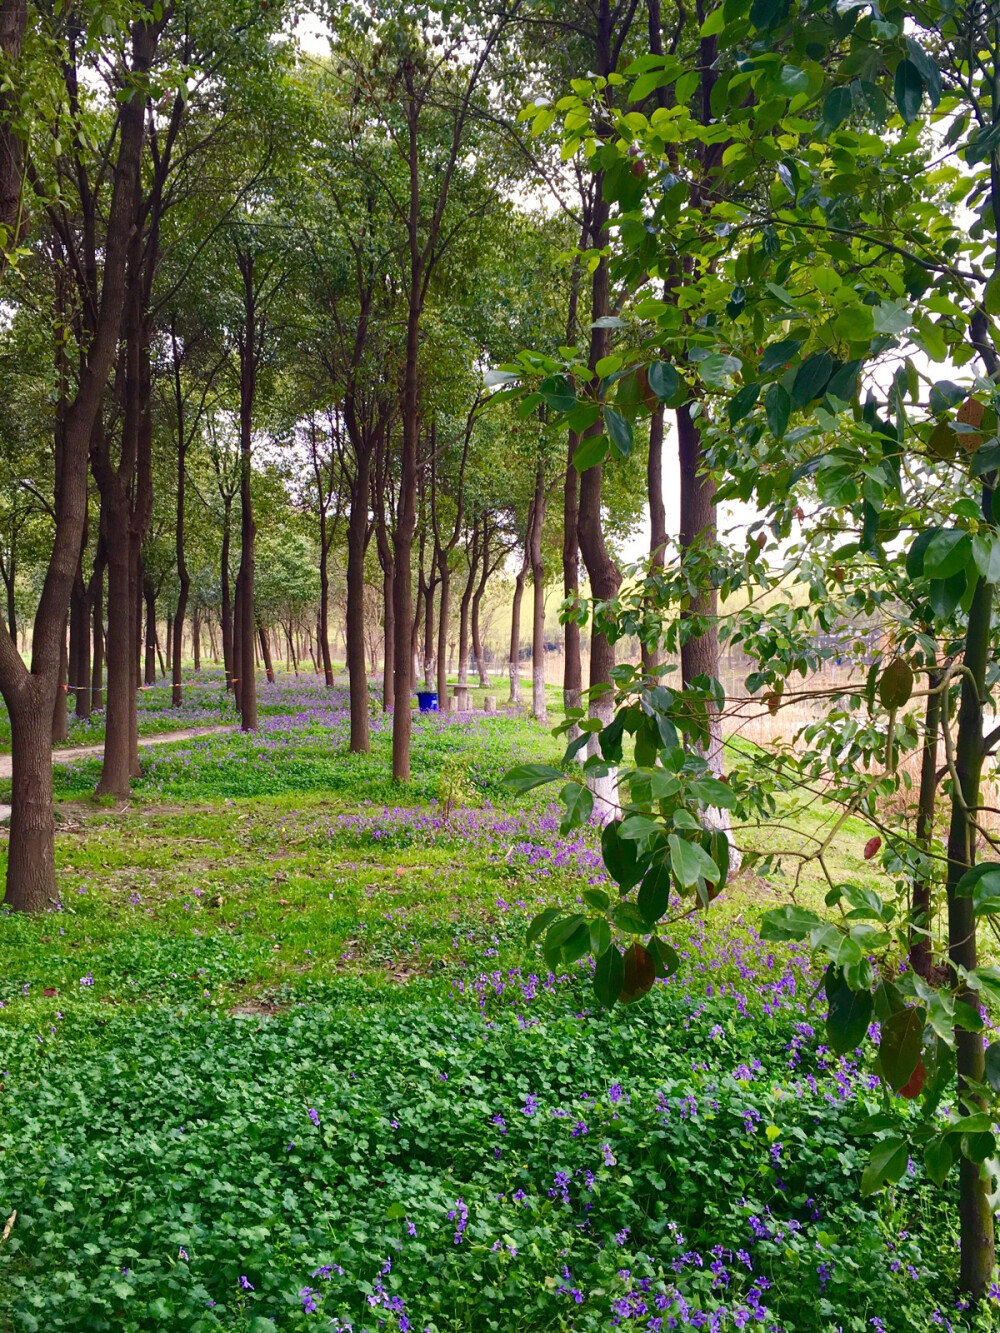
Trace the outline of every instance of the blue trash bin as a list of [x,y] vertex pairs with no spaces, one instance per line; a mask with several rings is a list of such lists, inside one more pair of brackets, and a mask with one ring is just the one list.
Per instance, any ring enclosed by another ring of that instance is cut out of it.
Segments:
[[417,691],[416,695],[420,713],[427,713],[439,711],[438,694],[434,691]]

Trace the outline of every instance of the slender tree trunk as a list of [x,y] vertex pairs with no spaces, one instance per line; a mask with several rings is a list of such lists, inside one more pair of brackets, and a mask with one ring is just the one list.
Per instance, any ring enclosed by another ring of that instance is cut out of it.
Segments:
[[85,718],[90,717],[91,707],[90,656],[90,609],[87,585],[83,577],[83,549],[81,554],[71,596],[70,611],[70,685],[74,693],[76,717]]
[[234,690],[234,678],[237,673],[234,667],[234,631],[229,568],[231,537],[231,506],[228,500],[225,504],[220,569],[221,602],[220,617],[223,658],[227,692]]
[[192,612],[192,632],[193,666],[195,673],[200,673],[201,669],[201,608],[196,603]]
[[383,691],[382,706],[383,712],[392,711],[394,700],[394,683],[395,679],[394,658],[396,637],[395,630],[395,612],[393,563],[391,557],[383,569]]
[[243,605],[241,593],[241,585],[242,571],[238,566],[234,589],[232,625],[233,641],[233,690],[237,713],[241,712],[242,671],[241,667],[242,657],[242,617]]
[[262,660],[265,668],[266,678],[269,683],[275,683],[275,676],[271,654],[268,633],[263,623],[258,620],[257,628]]
[[533,517],[527,554],[530,558],[533,586],[532,651],[532,711],[535,718],[544,723],[547,719],[544,664],[545,610],[545,569],[542,552],[542,534],[546,509],[546,499],[543,468],[541,464],[537,467]]
[[[569,435],[567,464],[564,486],[563,519],[563,543],[562,554],[564,599],[575,603],[579,596],[579,541],[578,534],[579,474],[571,461],[580,441],[579,434],[571,431]],[[564,666],[563,697],[564,709],[569,710],[581,707],[583,686],[580,625],[576,619],[569,619],[564,626]],[[566,735],[571,741],[581,733],[574,725]]]
[[[933,835],[937,784],[937,762],[941,709],[941,693],[934,692],[927,694],[916,826],[916,841],[921,852],[929,856]],[[909,941],[909,963],[914,973],[928,979],[933,971],[931,942],[929,933],[932,903],[930,876],[915,881],[912,887]],[[929,689],[936,690],[942,679],[940,671],[933,671],[928,678]]]
[[447,642],[450,612],[450,577],[449,550],[443,549],[438,553],[438,575],[440,590],[437,647],[437,689],[440,707],[446,708],[448,696]]
[[[649,448],[647,466],[647,488],[650,522],[650,577],[654,577],[664,568],[664,550],[667,537],[663,485],[664,408],[660,404],[651,417],[649,435]],[[649,675],[659,663],[659,645],[650,645],[643,641],[641,646],[643,670]]]
[[[147,575],[143,581],[143,590],[145,605],[145,658],[143,683],[148,686],[153,685],[156,680],[156,651],[157,643],[156,620],[156,593],[152,578]],[[177,653],[175,648],[175,658]]]
[[[522,699],[520,668],[520,619],[524,588],[530,563],[530,558],[526,544],[526,548],[520,569],[516,575],[512,603],[511,626],[508,660],[509,690],[509,701],[513,704],[520,704]],[[529,515],[529,531],[532,520]]]
[[424,601],[424,684],[426,689],[430,690],[434,683],[434,603],[435,581],[432,571],[426,582]]
[[99,547],[90,589],[90,599],[92,610],[93,642],[93,656],[91,694],[91,705],[93,710],[104,710],[104,693],[103,686],[105,641],[104,630],[104,572],[106,561],[103,542]]
[[483,562],[481,575],[472,599],[471,616],[471,626],[473,653],[476,663],[480,688],[489,688],[490,680],[481,638],[480,617],[481,606],[489,576],[491,572],[489,557],[489,534],[484,531],[483,546]]
[[474,527],[473,542],[469,560],[469,572],[460,603],[459,637],[458,648],[458,680],[460,685],[466,686],[468,682],[469,652],[469,623],[471,603],[477,577],[479,556],[478,527]]
[[253,628],[255,621],[254,596],[254,548],[256,527],[253,516],[250,483],[249,421],[245,432],[240,493],[241,501],[241,559],[238,589],[241,629],[239,647],[240,692],[239,696],[242,731],[253,731],[257,729],[257,715],[255,650]]
[[[979,578],[969,611],[963,660],[966,671],[962,680],[954,765],[960,790],[952,793],[950,826],[947,845],[948,863],[947,881],[949,954],[956,997],[978,1012],[979,996],[964,980],[964,975],[977,967],[977,925],[971,896],[956,896],[957,882],[975,861],[976,832],[966,812],[981,805],[980,785],[984,758],[982,700],[986,698],[986,677],[996,587]],[[961,1156],[959,1208],[962,1290],[978,1301],[986,1296],[994,1266],[994,1223],[987,1180],[982,1179],[978,1165]],[[970,1112],[986,1110],[981,1098],[970,1091],[969,1085],[984,1082],[984,1046],[981,1034],[956,1026],[956,1049],[959,1098]],[[992,511],[993,487],[983,486],[983,511],[988,519]]]
[[129,716],[132,687],[132,663],[134,655],[130,610],[131,590],[131,556],[125,498],[117,494],[119,488],[116,483],[113,491],[102,497],[102,503],[107,505],[107,520],[104,526],[107,534],[108,610],[106,653],[107,673],[105,743],[101,776],[96,793],[125,799],[129,796],[131,778]]
[[[350,751],[364,754],[370,750],[369,699],[364,626],[365,600],[365,557],[368,529],[368,510],[371,485],[371,453],[365,442],[359,442],[355,449],[355,474],[353,479],[347,532],[346,649],[350,699]],[[324,667],[327,671],[327,683],[333,685],[332,667],[327,669],[329,654],[324,621],[323,630]]]
[[18,628],[16,604],[16,565],[12,559],[9,577],[5,576],[5,583],[7,607],[7,625],[12,640],[16,646],[18,639]]

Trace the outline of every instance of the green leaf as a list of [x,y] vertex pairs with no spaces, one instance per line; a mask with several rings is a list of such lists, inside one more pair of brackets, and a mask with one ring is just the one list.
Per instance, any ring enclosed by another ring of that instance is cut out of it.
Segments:
[[591,887],[582,891],[581,895],[585,903],[596,910],[601,911],[607,911],[610,905],[610,899],[608,894],[599,888]]
[[822,924],[821,919],[816,913],[792,904],[787,904],[779,908],[771,909],[763,914],[761,928],[761,939],[770,942],[783,942],[793,940],[801,940],[807,937],[813,928]]
[[744,386],[735,394],[728,404],[728,410],[730,425],[734,427],[750,413],[756,403],[759,396],[761,387],[759,383],[755,382]]
[[549,765],[533,763],[518,766],[510,770],[502,779],[503,784],[521,792],[526,792],[534,788],[552,781],[563,779],[565,775],[559,770]]
[[925,577],[932,579],[948,579],[966,568],[972,556],[972,543],[968,533],[959,529],[937,529],[924,551],[922,572]]
[[791,395],[792,407],[803,408],[822,394],[831,376],[834,364],[832,355],[824,351],[810,356],[798,369],[793,385]]
[[617,1002],[624,983],[624,965],[622,955],[616,945],[612,944],[597,958],[593,979],[593,987],[597,1000],[603,1007],[610,1008]]
[[699,879],[704,879],[713,885],[720,881],[720,871],[710,856],[696,843],[681,838],[675,834],[670,834],[668,838],[671,868],[674,875],[683,887],[691,887],[697,884]]
[[563,914],[563,908],[547,908],[534,916],[529,926],[526,937],[529,944],[539,937],[551,923]]
[[736,805],[736,796],[729,784],[715,778],[701,778],[693,781],[689,784],[688,790],[697,800],[711,807],[730,809]]
[[951,1136],[943,1135],[931,1140],[926,1146],[924,1152],[924,1164],[928,1177],[939,1187],[943,1185],[955,1161],[954,1140]]
[[561,831],[564,835],[572,829],[587,823],[590,819],[593,811],[594,801],[592,790],[582,783],[570,782],[563,787],[560,794],[565,806],[566,813],[561,823]]
[[610,916],[616,926],[625,933],[638,935],[645,934],[648,929],[645,919],[635,903],[628,900],[623,900],[613,906],[610,910]]
[[572,385],[567,377],[562,375],[558,375],[547,378],[539,385],[538,391],[546,405],[556,412],[563,413],[571,411],[576,405],[576,396]]
[[647,373],[649,385],[653,392],[662,403],[669,403],[677,397],[681,387],[681,379],[676,369],[668,363],[658,361],[650,364]]
[[987,313],[993,315],[1000,313],[1000,273],[994,273],[989,278],[984,289],[983,300],[983,306]]
[[613,445],[622,458],[626,458],[631,454],[634,443],[634,434],[631,422],[613,408],[605,405],[604,412],[604,423]]
[[793,339],[787,339],[768,345],[764,350],[759,366],[759,373],[764,376],[787,366],[797,355],[803,344],[803,340]]
[[596,960],[607,950],[611,943],[611,931],[608,922],[602,916],[591,920],[589,927],[590,941],[590,952]]
[[892,1089],[897,1092],[908,1083],[919,1061],[923,1034],[923,1024],[915,1009],[905,1008],[894,1013],[882,1024],[879,1051],[879,1060],[883,1077]]
[[882,674],[878,689],[880,702],[888,710],[893,711],[905,705],[911,697],[914,684],[914,674],[908,663],[901,658],[895,658]]
[[974,897],[973,911],[978,915],[990,915],[1000,912],[1000,863],[983,862],[966,871],[959,880],[954,891],[956,897]]
[[764,405],[768,427],[777,440],[783,437],[787,428],[791,411],[791,400],[789,394],[780,383],[774,383],[768,389],[765,395]]
[[607,437],[599,434],[585,436],[578,445],[574,452],[572,462],[578,472],[582,472],[594,466],[602,464],[607,456],[609,447]]
[[829,129],[834,130],[847,118],[851,111],[853,100],[850,87],[845,85],[833,89],[824,99],[822,117],[824,125]]
[[835,370],[826,386],[825,392],[828,397],[835,398],[843,402],[851,402],[856,395],[858,374],[862,364],[861,360],[852,360],[845,363]]
[[923,575],[924,559],[927,548],[935,536],[942,529],[930,529],[919,533],[912,543],[907,554],[905,564],[906,571],[911,579],[917,579]]
[[668,863],[663,862],[652,867],[643,878],[637,896],[637,905],[645,921],[651,925],[661,919],[668,909],[671,892],[673,887]]
[[832,964],[827,968],[824,980],[828,1003],[827,1026],[828,1043],[834,1054],[845,1054],[857,1048],[864,1039],[872,1017],[873,1001],[871,993],[866,990],[855,991],[847,984],[842,970]]
[[976,534],[972,539],[972,551],[975,565],[986,583],[993,584],[1000,582],[1000,537],[988,530]]
[[666,978],[678,971],[680,967],[680,958],[674,947],[667,942],[654,935],[649,938],[648,945],[649,949],[654,959],[655,970],[657,978]]
[[984,1073],[985,1080],[994,1092],[1000,1092],[1000,1042],[993,1042],[986,1049],[984,1057],[985,1064]]
[[872,1151],[869,1161],[862,1174],[861,1192],[864,1197],[875,1192],[887,1183],[891,1183],[901,1178],[906,1169],[909,1155],[907,1142],[896,1138],[889,1138],[878,1143]]
[[624,892],[640,882],[645,871],[645,863],[640,863],[637,844],[620,838],[621,820],[614,820],[606,824],[601,837],[602,854],[606,868],[611,876]]
[[897,107],[907,125],[914,120],[919,112],[924,92],[924,81],[919,70],[912,60],[907,58],[900,61],[896,68],[894,76],[894,99]]

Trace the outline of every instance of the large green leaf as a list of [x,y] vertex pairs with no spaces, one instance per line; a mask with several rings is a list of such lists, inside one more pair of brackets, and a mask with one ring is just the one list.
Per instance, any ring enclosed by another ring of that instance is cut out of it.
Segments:
[[668,840],[670,851],[670,861],[672,872],[683,887],[693,887],[701,878],[712,884],[719,883],[720,870],[706,851],[697,843],[681,838],[675,834],[670,834]]
[[650,868],[642,880],[637,896],[637,905],[645,921],[652,924],[660,920],[667,910],[673,885],[668,862],[663,862]]
[[603,859],[608,872],[624,892],[640,882],[646,869],[646,861],[641,861],[636,843],[620,838],[621,820],[614,820],[605,825],[601,839]]
[[923,1031],[923,1024],[915,1009],[905,1008],[894,1013],[882,1024],[879,1051],[879,1061],[883,1077],[892,1089],[897,1092],[907,1084],[917,1065],[920,1056]]
[[900,61],[896,68],[894,76],[894,99],[898,109],[907,125],[914,120],[919,112],[924,92],[924,80],[915,63],[907,58]]
[[828,1002],[827,1027],[828,1044],[835,1055],[845,1054],[857,1048],[863,1041],[872,1018],[873,1000],[871,993],[866,990],[854,991],[847,983],[841,970],[831,964],[827,969],[824,980]]
[[799,339],[785,339],[769,345],[765,348],[759,365],[759,373],[766,376],[776,370],[783,369],[794,359],[803,345],[803,341]]
[[906,1169],[909,1157],[908,1145],[905,1140],[893,1137],[879,1142],[872,1151],[869,1161],[862,1174],[861,1189],[862,1195],[867,1196],[881,1188],[888,1183],[892,1183],[901,1178]]
[[571,411],[576,405],[576,397],[574,389],[568,378],[562,375],[558,375],[547,378],[539,386],[538,391],[546,405],[556,412],[565,413]]
[[791,411],[791,400],[789,394],[780,383],[774,383],[768,389],[765,395],[764,404],[768,428],[776,438],[781,439],[784,435],[788,425]]
[[512,768],[503,778],[503,784],[518,791],[525,792],[555,780],[561,780],[565,775],[559,770],[549,765],[537,763],[529,763]]
[[822,924],[821,918],[813,911],[791,904],[787,904],[779,908],[771,909],[763,914],[761,928],[761,938],[769,942],[782,942],[805,939],[815,927]]
[[606,406],[604,410],[604,420],[606,429],[614,447],[622,458],[626,458],[630,455],[634,444],[634,433],[632,425],[623,415],[612,407]]
[[564,804],[566,813],[561,823],[561,832],[565,833],[588,822],[593,812],[594,800],[592,791],[584,783],[570,782],[563,787],[560,794]]
[[761,387],[759,383],[755,382],[743,386],[733,397],[728,405],[729,424],[734,427],[750,413],[756,403],[759,396]]
[[641,944],[635,941],[626,951],[624,957],[624,977],[620,998],[623,1003],[628,1004],[642,997],[652,988],[656,978],[656,966],[652,954]]
[[624,965],[622,955],[618,948],[613,943],[597,958],[593,979],[593,988],[599,1003],[604,1007],[611,1008],[617,1002],[624,983]]
[[950,578],[966,568],[972,556],[972,541],[968,533],[960,529],[949,528],[936,530],[924,550],[922,572],[926,578],[945,580]]
[[823,351],[810,356],[799,368],[796,374],[791,393],[792,407],[803,408],[823,393],[830,378],[834,367],[833,357],[830,353]]
[[603,463],[608,454],[609,448],[607,437],[599,434],[585,436],[581,441],[574,452],[572,462],[579,473]]
[[668,363],[659,361],[649,364],[647,375],[650,387],[661,403],[668,403],[675,399],[679,392],[681,385],[680,377],[676,369]]

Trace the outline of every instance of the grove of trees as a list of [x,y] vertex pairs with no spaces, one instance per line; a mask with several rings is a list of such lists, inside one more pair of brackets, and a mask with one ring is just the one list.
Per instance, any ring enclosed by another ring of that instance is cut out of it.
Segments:
[[[804,940],[823,958],[829,1047],[842,1054],[873,1040],[886,1106],[861,1129],[875,1138],[863,1189],[898,1181],[913,1158],[939,1183],[959,1169],[963,1291],[978,1302],[993,1281],[1000,1045],[983,1041],[985,1007],[1000,999],[1000,974],[979,942],[1000,909],[1000,863],[985,781],[997,744],[1000,408],[1000,47],[995,11],[985,3],[597,0],[503,0],[297,8],[268,0],[92,0],[61,6],[0,0],[0,387],[0,572],[5,588],[0,687],[11,721],[13,777],[5,902],[37,912],[57,903],[51,758],[68,718],[105,710],[105,749],[98,793],[124,799],[139,768],[136,696],[164,659],[175,706],[184,702],[186,657],[220,656],[241,728],[258,728],[258,661],[269,679],[279,650],[334,684],[334,623],[344,623],[352,751],[369,750],[372,706],[392,711],[392,777],[409,782],[413,690],[488,679],[480,620],[488,586],[510,579],[509,702],[521,703],[521,640],[532,642],[531,711],[545,721],[545,590],[561,590],[565,763],[515,768],[514,786],[562,783],[566,830],[598,818],[617,900],[596,887],[533,923],[553,968],[592,954],[600,1003],[631,1002],[681,963],[668,938],[671,919],[709,905],[741,862],[779,882],[788,900],[764,919],[766,938]],[[883,891],[836,882],[827,872],[828,829],[805,851],[782,844],[783,819],[804,804],[868,822]],[[760,744],[753,771],[726,772],[734,721],[750,706],[771,717],[807,697],[817,716],[794,737]],[[845,682],[807,679],[827,658],[854,652],[819,644],[875,623],[882,631],[875,662]],[[722,688],[719,652],[735,644],[752,663],[744,698]],[[828,874],[827,917],[795,901],[804,863]],[[627,568],[621,552],[646,516],[647,557]],[[296,36],[318,20],[323,41]]]

